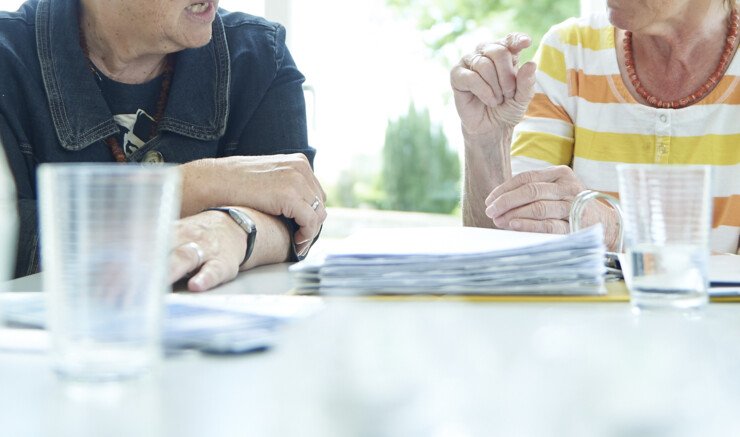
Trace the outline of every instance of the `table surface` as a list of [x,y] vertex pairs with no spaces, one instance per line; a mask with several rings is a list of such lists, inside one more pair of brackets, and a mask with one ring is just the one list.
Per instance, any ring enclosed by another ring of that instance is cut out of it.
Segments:
[[[285,327],[275,348],[263,353],[225,357],[190,354],[166,359],[157,371],[143,379],[117,385],[91,386],[62,383],[53,376],[46,355],[0,353],[0,435],[17,436],[371,436],[571,436],[740,435],[740,304],[712,303],[699,314],[667,312],[633,314],[625,302],[487,302],[443,299],[327,298],[321,312]],[[293,288],[287,263],[247,271],[211,293],[280,294]],[[8,282],[11,291],[39,290],[39,275]]]

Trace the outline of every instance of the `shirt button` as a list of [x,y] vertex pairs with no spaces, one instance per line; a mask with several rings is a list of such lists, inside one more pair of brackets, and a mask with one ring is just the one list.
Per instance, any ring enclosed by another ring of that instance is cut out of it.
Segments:
[[662,123],[666,123],[667,121],[667,116],[665,114],[661,114],[659,117],[659,118]]
[[141,162],[143,163],[152,164],[164,163],[165,162],[163,156],[160,152],[152,150],[152,151],[147,152]]

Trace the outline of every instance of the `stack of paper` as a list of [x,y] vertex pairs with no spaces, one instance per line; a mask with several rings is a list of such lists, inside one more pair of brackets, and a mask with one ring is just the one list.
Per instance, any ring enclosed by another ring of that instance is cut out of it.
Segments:
[[423,293],[434,294],[600,294],[604,292],[603,282],[605,250],[602,227],[598,225],[570,235],[556,235],[464,227],[367,229],[349,237],[321,257],[311,257],[290,267],[298,291],[304,293],[341,294],[357,294],[368,293],[391,294]]
[[[192,349],[210,353],[230,354],[251,352],[266,349],[276,341],[277,329],[285,323],[309,316],[319,310],[323,304],[320,297],[298,296],[220,295],[195,295],[169,294],[166,297],[162,339],[165,350],[169,353],[179,350]],[[40,328],[45,327],[46,301],[44,294],[40,292],[17,292],[0,295],[6,320],[13,326]],[[0,342],[0,350],[8,347],[6,343]],[[101,329],[115,329],[114,325],[101,327]]]

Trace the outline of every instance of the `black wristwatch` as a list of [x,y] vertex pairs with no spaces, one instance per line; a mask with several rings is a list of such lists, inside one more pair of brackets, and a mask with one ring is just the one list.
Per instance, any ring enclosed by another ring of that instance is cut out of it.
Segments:
[[255,223],[246,213],[239,209],[227,207],[213,207],[202,210],[204,211],[215,210],[225,212],[247,233],[247,247],[244,259],[242,261],[239,266],[240,267],[245,264],[250,257],[253,251],[256,238],[257,230]]

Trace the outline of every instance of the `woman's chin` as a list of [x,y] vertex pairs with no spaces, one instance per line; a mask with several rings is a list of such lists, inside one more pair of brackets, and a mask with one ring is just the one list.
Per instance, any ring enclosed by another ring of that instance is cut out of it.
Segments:
[[206,45],[210,42],[212,35],[211,29],[209,28],[206,30],[208,31],[194,32],[184,35],[181,45],[186,49],[193,49],[202,47]]
[[607,10],[607,16],[610,23],[617,28],[624,30],[630,30],[630,20],[625,15],[622,11],[617,10],[609,8]]

